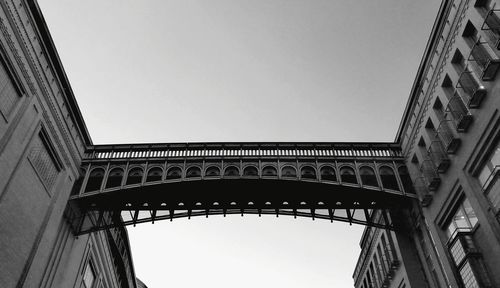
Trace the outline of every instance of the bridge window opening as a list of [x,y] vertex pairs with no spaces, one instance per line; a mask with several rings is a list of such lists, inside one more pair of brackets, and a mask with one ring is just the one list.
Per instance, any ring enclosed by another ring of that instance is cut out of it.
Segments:
[[370,186],[379,186],[377,179],[377,178],[373,169],[369,167],[365,166],[364,166],[359,169],[359,171],[361,180],[363,185]]
[[257,177],[258,175],[258,169],[256,167],[252,166],[248,166],[244,168],[243,172],[243,176],[252,177]]
[[186,177],[189,178],[201,177],[201,170],[200,168],[196,166],[193,166],[188,168],[186,173]]
[[142,182],[143,174],[143,169],[138,167],[137,167],[130,170],[127,177],[126,185],[138,184]]
[[163,170],[159,167],[154,167],[150,169],[149,170],[147,174],[146,182],[162,181]]
[[168,170],[166,175],[166,179],[180,179],[182,176],[182,170],[178,167],[173,167]]
[[235,177],[240,176],[239,169],[237,167],[233,166],[228,166],[224,171],[224,176],[233,177]]
[[262,171],[262,175],[265,176],[272,177],[276,177],[277,175],[277,169],[271,166],[265,166]]
[[104,169],[100,168],[96,168],[92,170],[90,174],[86,185],[85,192],[99,191],[101,187],[104,177],[105,172]]
[[293,167],[290,166],[286,166],[282,168],[281,172],[281,176],[287,178],[296,178],[297,174],[296,169]]
[[313,168],[309,166],[306,166],[301,168],[301,178],[306,179],[316,179],[316,170]]
[[216,177],[220,176],[220,169],[218,167],[214,166],[211,166],[206,169],[205,174],[206,177]]
[[124,174],[124,173],[123,169],[119,168],[113,168],[109,173],[106,184],[106,188],[120,187],[121,185]]
[[381,166],[379,170],[380,175],[383,187],[387,189],[398,190],[399,190],[399,187],[397,179],[393,169],[389,167],[385,166]]
[[341,181],[346,183],[357,184],[358,184],[356,174],[353,168],[346,166],[345,166],[340,169],[340,171]]
[[323,166],[320,170],[320,178],[321,180],[332,181],[337,181],[335,169],[333,167],[329,166]]

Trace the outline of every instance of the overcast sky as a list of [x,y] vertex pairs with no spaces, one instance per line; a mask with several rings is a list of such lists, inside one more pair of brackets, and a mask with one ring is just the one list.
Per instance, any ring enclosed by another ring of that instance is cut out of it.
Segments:
[[[389,141],[393,140],[439,5],[440,0],[362,0],[350,1],[328,0],[98,0],[74,1],[38,0],[92,137],[95,144],[143,142],[246,141]],[[363,227],[317,220],[276,217],[228,216],[143,224],[129,230],[137,276],[151,288],[168,287],[256,287],[353,287],[352,274],[359,252],[359,240]]]

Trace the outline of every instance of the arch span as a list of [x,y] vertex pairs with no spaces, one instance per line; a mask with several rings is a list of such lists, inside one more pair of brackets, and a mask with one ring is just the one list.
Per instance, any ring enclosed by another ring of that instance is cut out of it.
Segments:
[[[71,196],[68,214],[76,233],[83,233],[118,225],[126,225],[159,220],[198,216],[238,214],[268,214],[325,219],[390,228],[390,221],[383,223],[371,223],[370,214],[375,210],[397,209],[416,197],[408,188],[406,176],[391,172],[388,177],[386,171],[405,171],[404,162],[398,147],[391,144],[349,143],[256,143],[202,144],[170,144],[95,146],[88,151],[82,165],[85,172],[79,194]],[[101,183],[110,183],[114,185],[97,185]],[[115,171],[128,171],[128,173],[119,173]]]

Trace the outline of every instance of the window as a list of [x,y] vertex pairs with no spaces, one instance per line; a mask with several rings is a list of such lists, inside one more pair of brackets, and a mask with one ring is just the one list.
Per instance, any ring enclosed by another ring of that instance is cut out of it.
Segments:
[[4,61],[0,61],[0,113],[7,119],[8,119],[16,106],[17,103],[23,93],[15,84],[11,76],[12,76],[7,68]]
[[491,154],[486,161],[486,162],[480,172],[478,178],[485,191],[486,188],[500,168],[500,143],[499,143],[492,152]]
[[54,151],[49,143],[46,135],[43,130],[42,130],[32,143],[32,146],[28,156],[28,158],[42,182],[46,187],[46,188],[50,190],[54,184],[61,167],[55,156]]
[[91,262],[89,261],[86,266],[84,273],[83,279],[83,283],[85,288],[92,288],[96,278],[95,272],[93,266]]
[[465,287],[468,288],[478,288],[480,287],[475,277],[469,262],[466,262],[460,270],[460,274]]
[[450,222],[446,228],[448,237],[450,237],[458,231],[469,231],[473,229],[476,224],[477,224],[478,220],[472,208],[468,199],[465,199],[459,206],[454,214],[451,219]]

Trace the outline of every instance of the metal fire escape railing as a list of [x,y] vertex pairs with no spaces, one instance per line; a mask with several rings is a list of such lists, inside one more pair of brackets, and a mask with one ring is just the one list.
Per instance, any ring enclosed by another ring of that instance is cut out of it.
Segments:
[[472,71],[479,75],[481,80],[486,81],[490,81],[494,79],[500,66],[500,60],[491,47],[487,41],[479,37],[476,41],[472,47],[469,55],[467,59]]
[[453,121],[455,127],[458,132],[466,132],[473,119],[470,111],[457,91],[453,95],[449,100],[448,104],[447,104],[445,112],[450,114]]
[[459,92],[466,101],[469,108],[475,108],[479,107],[483,99],[487,92],[485,87],[482,84],[479,79],[476,78],[475,72],[471,70],[467,65],[460,74],[458,82],[455,87],[461,92]]
[[493,5],[491,9],[489,9],[484,18],[485,18],[484,21],[481,26],[481,30],[486,31],[489,37],[494,44],[496,48],[496,49],[500,49],[500,9],[496,9],[496,3],[493,3]]

